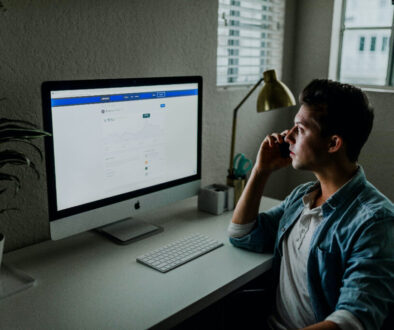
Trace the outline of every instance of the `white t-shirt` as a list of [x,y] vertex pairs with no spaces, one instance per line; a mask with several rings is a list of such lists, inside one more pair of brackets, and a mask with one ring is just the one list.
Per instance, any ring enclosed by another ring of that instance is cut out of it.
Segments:
[[315,191],[303,197],[304,208],[302,213],[288,234],[283,240],[282,249],[283,254],[280,269],[280,276],[279,283],[276,294],[276,303],[275,314],[269,319],[276,328],[295,329],[304,327],[316,323],[314,314],[310,299],[307,283],[307,258],[309,254],[309,249],[313,233],[322,220],[322,212],[321,207],[310,208],[315,198],[318,191]]

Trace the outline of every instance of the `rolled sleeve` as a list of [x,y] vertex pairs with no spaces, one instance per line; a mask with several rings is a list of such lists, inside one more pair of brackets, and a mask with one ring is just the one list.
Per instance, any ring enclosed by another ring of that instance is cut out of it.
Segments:
[[250,250],[257,252],[266,252],[272,253],[274,249],[275,241],[279,223],[279,221],[283,214],[285,205],[285,201],[266,212],[260,213],[256,219],[254,227],[248,234],[241,237],[230,237],[230,241],[234,246]]
[[230,237],[230,241],[234,246],[258,252],[271,253],[274,251],[275,243],[277,236],[279,224],[281,219],[284,215],[286,209],[293,203],[300,200],[300,199],[314,183],[310,182],[309,183],[303,184],[294,189],[291,194],[287,196],[285,200],[278,205],[265,212],[260,213],[255,221],[254,228],[247,235],[240,237]]
[[353,314],[346,310],[336,310],[336,311],[329,315],[325,320],[334,322],[335,323],[343,330],[364,330],[364,329],[361,323]]
[[253,221],[253,222],[245,224],[238,224],[231,222],[230,223],[230,224],[227,231],[229,236],[235,238],[243,237],[244,236],[250,232],[253,228],[256,222],[257,221]]

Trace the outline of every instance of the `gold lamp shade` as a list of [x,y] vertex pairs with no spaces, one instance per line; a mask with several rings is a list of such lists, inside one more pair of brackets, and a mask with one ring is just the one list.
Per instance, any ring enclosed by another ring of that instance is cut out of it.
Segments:
[[295,99],[292,93],[287,86],[277,79],[275,70],[268,70],[263,73],[264,85],[261,90],[258,96],[257,103],[257,112],[263,112],[279,108],[294,106],[296,104]]

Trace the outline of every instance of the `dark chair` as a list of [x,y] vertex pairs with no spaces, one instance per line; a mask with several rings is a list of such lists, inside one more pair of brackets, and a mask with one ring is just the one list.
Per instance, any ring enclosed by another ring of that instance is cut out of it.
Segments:
[[382,327],[381,330],[393,330],[394,328],[394,306],[393,304],[389,310],[389,314],[384,322]]
[[[270,296],[268,288],[271,286],[271,270],[246,284],[242,287],[213,304],[202,311],[172,328],[172,330],[191,330],[210,329],[215,330],[248,329],[256,329],[265,330],[264,322],[265,314],[270,308],[268,303]],[[246,320],[239,315],[247,315]]]
[[229,295],[221,302],[220,309],[220,321],[221,329],[268,329],[266,322],[267,317],[270,315],[272,310],[273,294],[271,278],[271,272],[268,272],[250,282],[240,289]]

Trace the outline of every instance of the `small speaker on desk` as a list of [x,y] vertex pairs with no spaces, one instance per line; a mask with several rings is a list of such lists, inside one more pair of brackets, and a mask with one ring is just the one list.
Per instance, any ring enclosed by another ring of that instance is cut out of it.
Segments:
[[200,189],[198,200],[198,208],[203,211],[217,215],[221,214],[225,211],[233,210],[234,206],[234,191],[233,187],[228,186],[219,184],[213,184]]

